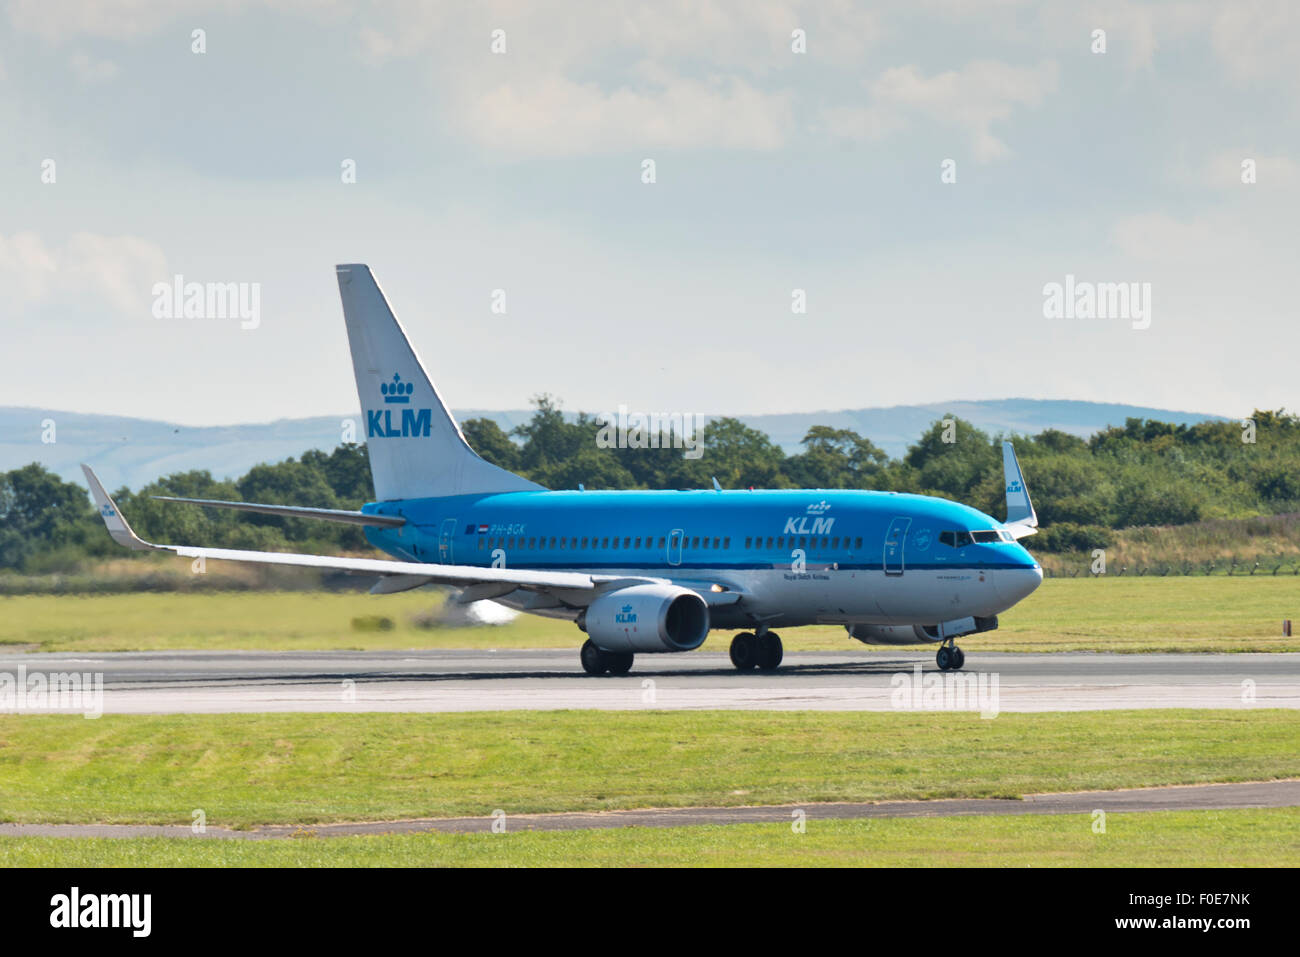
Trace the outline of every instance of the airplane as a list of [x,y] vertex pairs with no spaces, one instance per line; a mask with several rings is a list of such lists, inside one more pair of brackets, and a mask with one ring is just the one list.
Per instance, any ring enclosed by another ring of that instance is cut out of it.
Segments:
[[708,490],[550,490],[483,460],[469,445],[367,265],[337,265],[336,269],[376,496],[358,511],[159,496],[165,501],[360,525],[368,541],[392,560],[154,544],[138,538],[89,466],[82,465],[94,502],[112,538],[131,549],[170,551],[177,556],[338,570],[379,575],[371,593],[390,594],[431,584],[457,586],[459,603],[490,599],[520,611],[572,621],[587,635],[578,658],[587,675],[626,675],[636,654],[681,653],[699,649],[712,629],[743,629],[730,642],[730,659],[738,671],[776,671],[784,655],[779,629],[821,624],[843,625],[849,636],[867,644],[937,644],[936,665],[944,671],[961,669],[966,658],[955,639],[996,629],[999,615],[1031,594],[1041,583],[1043,570],[1018,540],[1036,532],[1038,521],[1011,442],[1002,444],[1007,516],[1005,523],[963,504],[932,496],[863,490],[723,490],[716,483]]

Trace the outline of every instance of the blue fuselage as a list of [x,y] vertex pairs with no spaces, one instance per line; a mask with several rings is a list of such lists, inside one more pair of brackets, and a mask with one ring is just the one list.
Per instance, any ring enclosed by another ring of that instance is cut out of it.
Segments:
[[940,498],[885,492],[830,490],[767,491],[533,491],[371,503],[363,511],[407,518],[405,527],[366,529],[368,540],[391,555],[414,561],[531,569],[556,569],[649,576],[682,582],[718,584],[746,595],[742,610],[714,609],[715,625],[743,627],[759,614],[792,625],[826,622],[932,623],[966,615],[995,615],[1030,593],[1041,582],[1041,568],[998,521],[972,508]]

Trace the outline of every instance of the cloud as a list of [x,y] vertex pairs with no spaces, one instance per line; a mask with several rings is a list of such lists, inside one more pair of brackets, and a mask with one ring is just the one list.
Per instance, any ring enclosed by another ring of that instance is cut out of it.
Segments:
[[204,9],[198,0],[81,0],[10,0],[7,9],[9,20],[17,31],[36,35],[48,41],[59,42],[75,36],[86,36],[120,40],[133,39],[154,33],[182,14]]
[[0,275],[3,279],[6,297],[21,303],[40,300],[47,295],[57,268],[54,257],[38,235],[30,232],[22,232],[8,238],[0,234]]
[[87,232],[76,232],[61,246],[51,247],[37,233],[21,232],[7,238],[0,234],[0,280],[8,292],[22,304],[47,303],[66,304],[90,299],[92,311],[104,303],[119,313],[148,316],[152,284],[168,277],[166,258],[161,248],[151,241],[128,235],[108,236]]
[[1221,8],[1211,27],[1212,47],[1232,78],[1243,85],[1268,84],[1280,81],[1292,88],[1297,87],[1297,64],[1300,60],[1300,7],[1290,0],[1237,0]]
[[945,126],[960,128],[970,137],[973,156],[982,163],[1008,155],[1011,149],[992,132],[993,123],[1009,118],[1016,107],[1038,107],[1057,86],[1057,65],[1050,61],[1031,67],[1018,67],[996,61],[975,61],[959,69],[927,76],[913,65],[887,69],[870,85],[872,104],[862,107],[831,107],[821,113],[821,124],[835,134],[848,139],[877,138],[904,126],[912,115],[921,114]]
[[461,129],[479,144],[492,149],[553,156],[619,152],[631,149],[702,149],[707,148],[773,150],[783,145],[793,126],[792,97],[787,93],[766,93],[737,78],[717,78],[705,81],[669,77],[652,89],[620,88],[608,91],[593,83],[582,83],[556,76],[525,86],[506,83],[471,99],[459,112]]
[[96,60],[79,51],[71,56],[69,62],[72,69],[79,79],[87,83],[99,83],[113,79],[118,73],[118,66],[110,60]]

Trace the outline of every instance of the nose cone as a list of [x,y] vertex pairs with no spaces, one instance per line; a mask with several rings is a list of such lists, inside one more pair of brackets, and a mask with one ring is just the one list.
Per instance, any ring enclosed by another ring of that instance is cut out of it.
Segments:
[[1004,607],[1009,608],[1030,595],[1040,586],[1043,576],[1041,567],[1035,563],[1023,567],[998,569],[994,575],[995,589],[1000,600],[1005,603]]

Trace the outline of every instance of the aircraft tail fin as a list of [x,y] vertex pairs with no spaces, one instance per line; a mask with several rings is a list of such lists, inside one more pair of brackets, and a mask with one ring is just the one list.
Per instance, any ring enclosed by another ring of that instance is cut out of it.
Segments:
[[542,489],[539,485],[484,461],[470,448],[452,414],[437,391],[368,266],[347,263],[336,268],[377,500],[383,501],[453,495]]
[[1004,479],[1007,509],[1007,517],[1005,522],[1017,539],[1033,534],[1036,530],[1038,522],[1012,443],[1004,440],[1003,445],[1004,471]]

